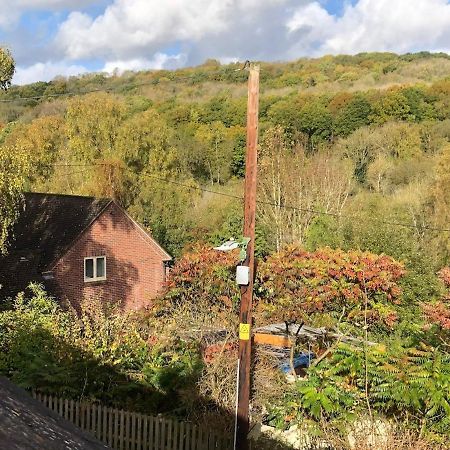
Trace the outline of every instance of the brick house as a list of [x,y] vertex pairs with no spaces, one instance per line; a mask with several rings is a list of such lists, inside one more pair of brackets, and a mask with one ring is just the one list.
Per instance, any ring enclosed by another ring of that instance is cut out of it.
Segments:
[[172,257],[113,200],[69,195],[26,193],[24,209],[12,231],[8,255],[0,258],[0,299],[25,289],[31,280],[43,283],[51,294],[60,299],[67,299],[76,307],[82,298],[95,298],[105,301],[120,301],[124,309],[136,309],[147,306],[161,290],[165,281],[167,266]]

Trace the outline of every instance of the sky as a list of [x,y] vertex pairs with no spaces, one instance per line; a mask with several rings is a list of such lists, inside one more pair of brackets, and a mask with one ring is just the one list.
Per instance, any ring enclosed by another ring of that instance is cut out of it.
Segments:
[[313,57],[329,54],[352,54],[368,51],[389,51],[404,53],[424,50],[450,52],[450,0],[0,0],[0,46],[10,48],[18,67],[12,83],[24,84],[36,81],[48,81],[59,75],[68,76],[89,72],[105,72],[152,69],[170,69],[200,64],[210,57],[225,62],[250,60],[277,61],[293,60],[306,56]]

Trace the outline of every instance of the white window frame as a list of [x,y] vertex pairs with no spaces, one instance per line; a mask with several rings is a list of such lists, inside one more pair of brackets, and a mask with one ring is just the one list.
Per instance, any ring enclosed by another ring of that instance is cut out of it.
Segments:
[[[106,280],[106,258],[105,254],[100,256],[96,256],[86,257],[84,259],[84,282],[92,282]],[[99,259],[104,259],[104,276],[102,277],[97,277],[97,260]],[[88,260],[93,260],[93,278],[87,278],[86,275],[86,261]]]

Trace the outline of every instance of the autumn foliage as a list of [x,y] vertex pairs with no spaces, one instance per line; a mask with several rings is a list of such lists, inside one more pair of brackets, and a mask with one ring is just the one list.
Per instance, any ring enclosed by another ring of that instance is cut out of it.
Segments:
[[259,274],[264,301],[264,309],[280,319],[306,319],[307,315],[315,313],[340,313],[349,320],[354,319],[361,315],[367,303],[367,316],[372,321],[382,321],[389,325],[395,323],[396,317],[392,305],[400,302],[401,290],[397,283],[405,272],[402,264],[388,256],[371,254],[367,252],[334,250],[326,248],[311,252],[292,246],[272,256],[261,266]]
[[[405,272],[402,264],[385,255],[375,255],[367,252],[334,250],[327,248],[310,252],[291,246],[261,262],[258,266],[255,293],[255,313],[257,322],[262,323],[277,320],[307,320],[307,316],[313,313],[330,313],[343,314],[347,320],[354,320],[360,316],[367,302],[367,318],[373,322],[378,321],[391,325],[397,320],[393,305],[400,302],[401,291],[397,283]],[[223,253],[201,246],[188,253],[175,264],[168,282],[168,292],[165,299],[174,302],[197,302],[205,299],[211,307],[220,306],[226,310],[236,309],[239,299],[239,290],[235,283],[234,268],[237,262],[237,253]]]
[[446,292],[442,300],[437,302],[429,303],[423,305],[423,310],[425,314],[429,321],[440,326],[445,330],[450,330],[450,267],[445,267],[437,273],[439,277],[443,283],[446,289]]
[[186,253],[177,262],[171,271],[167,284],[168,293],[166,298],[176,305],[182,302],[190,302],[197,303],[201,300],[207,300],[208,304],[229,309],[237,305],[239,298],[239,291],[235,281],[235,267],[238,257],[238,252],[221,252],[204,245],[197,245],[190,251]]

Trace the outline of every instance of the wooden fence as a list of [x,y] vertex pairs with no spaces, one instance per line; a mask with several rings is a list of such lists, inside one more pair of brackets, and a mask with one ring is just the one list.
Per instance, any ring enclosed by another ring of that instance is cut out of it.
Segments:
[[33,397],[43,403],[50,409],[82,429],[90,433],[100,440],[116,450],[228,450],[232,448],[232,437],[222,437],[203,427],[158,416],[150,416],[103,406],[99,404],[64,399],[33,392]]

